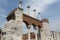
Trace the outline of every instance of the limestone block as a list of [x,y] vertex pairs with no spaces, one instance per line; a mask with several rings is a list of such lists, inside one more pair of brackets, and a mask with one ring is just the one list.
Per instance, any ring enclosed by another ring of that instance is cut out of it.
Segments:
[[23,14],[16,14],[16,20],[21,21],[23,21]]
[[[6,40],[10,40],[14,38],[14,40],[22,40],[22,21],[17,21],[17,20],[11,20],[7,22],[6,24],[4,24],[3,28],[2,28],[3,32],[6,32],[7,34],[5,35],[5,37],[2,37],[2,40],[5,38],[6,38]],[[12,35],[13,34],[13,35]],[[4,35],[3,35],[4,36]],[[16,39],[15,39],[16,38]]]
[[22,14],[22,10],[18,9],[14,12],[17,14]]
[[13,40],[22,40],[22,36],[13,36]]
[[10,40],[13,39],[12,36],[8,35],[7,34],[6,40]]
[[14,25],[13,20],[10,21],[4,24],[4,26],[2,28],[2,32],[11,33],[13,31],[12,28],[13,26],[14,28]]
[[6,34],[8,35],[3,35],[1,38],[1,40],[11,40],[12,39],[12,35],[10,34]]
[[21,10],[17,9],[15,12],[16,20],[23,21],[23,15]]
[[49,30],[50,32],[50,27],[48,23],[46,22],[41,23],[43,24],[44,31],[45,30]]

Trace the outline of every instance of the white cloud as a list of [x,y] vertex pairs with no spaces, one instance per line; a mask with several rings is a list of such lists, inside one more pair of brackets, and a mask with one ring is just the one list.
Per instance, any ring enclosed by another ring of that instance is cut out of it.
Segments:
[[50,24],[51,30],[55,31],[59,31],[60,33],[60,18],[58,17],[56,17],[56,18],[50,21]]
[[6,11],[4,9],[0,7],[0,27],[1,27],[3,23],[4,23],[6,19],[6,14],[5,16]]
[[7,4],[7,0],[0,0],[0,17],[7,17],[4,15],[6,12],[2,6],[5,6]]
[[[37,10],[35,14],[36,14],[35,18],[36,17],[38,12],[43,13],[41,12],[45,11],[49,4],[50,5],[58,1],[56,0],[31,0],[25,4],[28,4],[24,6],[30,5],[31,7],[31,11],[30,12],[31,14],[30,15],[34,17],[34,13],[32,12],[35,8]],[[26,12],[27,11],[29,10],[25,10],[25,14]],[[29,5],[29,3],[30,3],[30,4]]]
[[6,17],[6,15],[3,15],[7,12],[2,8],[0,8],[0,17]]
[[[57,2],[58,1],[60,0],[31,0],[32,4],[31,2],[31,9],[36,9],[38,13],[39,12],[42,12],[47,9],[48,5],[52,5],[52,4]],[[51,30],[55,31],[59,31],[60,29],[60,21],[59,17],[56,17],[56,18],[52,20],[50,18],[51,21],[50,22]],[[32,12],[31,15],[32,16],[34,16]],[[37,13],[36,14],[37,16]]]
[[56,2],[58,1],[56,0],[37,0],[39,1],[35,0],[32,0],[33,3],[31,5],[31,9],[36,9],[38,11],[36,12],[41,12],[47,8],[47,6]]

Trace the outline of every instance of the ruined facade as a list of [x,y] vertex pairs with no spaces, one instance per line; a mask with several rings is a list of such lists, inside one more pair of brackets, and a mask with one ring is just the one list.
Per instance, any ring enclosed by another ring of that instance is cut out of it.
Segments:
[[[28,15],[23,13],[23,8],[22,10],[21,5],[19,5],[19,7],[14,9],[14,10],[11,11],[7,17],[6,16],[7,21],[3,26],[1,29],[2,33],[1,34],[1,40],[54,40],[54,39],[51,35],[51,33],[48,19],[44,18],[41,20],[39,20]],[[23,34],[23,30],[22,32],[23,28],[22,26],[23,24],[22,25],[23,21],[26,25],[27,30],[28,28],[27,32],[28,30],[27,34]],[[31,25],[33,25],[33,27],[35,31],[36,32],[30,32]],[[20,1],[20,3],[21,3],[21,2]],[[29,9],[29,6],[28,7]]]
[[[37,19],[22,13],[23,12],[23,9],[20,8],[19,7],[15,9],[12,12],[10,12],[10,14],[7,16],[7,23],[6,24],[4,24],[4,26],[2,27],[2,32],[3,32],[3,34],[1,40],[4,40],[5,39],[5,40],[23,40],[25,34],[22,34],[24,32],[22,31],[22,22],[24,22],[28,26],[26,27],[28,29],[28,33],[26,34],[26,37],[29,37],[26,40],[31,40],[31,39],[38,40],[39,39],[39,40],[46,40],[47,39],[47,40],[50,40],[51,39],[51,36],[50,36],[50,28],[49,28],[49,22],[48,19],[45,18],[40,21],[40,20]],[[30,34],[30,29],[32,24],[33,25],[36,32],[34,33],[35,35],[32,35]],[[48,35],[47,34],[48,34]],[[47,36],[46,36],[47,35]],[[34,38],[35,37],[35,38]]]

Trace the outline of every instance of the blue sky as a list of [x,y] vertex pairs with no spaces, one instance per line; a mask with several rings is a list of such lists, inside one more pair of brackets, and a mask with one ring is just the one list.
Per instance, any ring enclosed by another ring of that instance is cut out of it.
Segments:
[[[34,17],[33,14],[34,16],[33,10],[36,9],[37,11],[36,12],[36,16],[38,15],[39,17],[38,13],[42,13],[40,14],[41,16],[39,18],[37,17],[39,19],[45,18],[49,19],[50,25],[51,30],[56,31],[60,31],[60,0],[37,0],[39,1],[35,0],[22,0],[23,2],[24,13],[28,14],[27,13],[27,8],[26,8],[29,4],[31,7],[30,11],[31,9],[30,16]],[[19,0],[0,0],[0,26],[2,26],[6,21],[6,17],[9,13],[11,11],[17,7],[18,7],[18,4]]]

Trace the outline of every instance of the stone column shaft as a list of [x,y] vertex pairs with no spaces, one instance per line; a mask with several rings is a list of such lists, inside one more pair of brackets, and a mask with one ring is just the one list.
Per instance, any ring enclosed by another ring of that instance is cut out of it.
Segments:
[[38,40],[38,34],[37,36],[38,31],[38,27],[36,27],[35,36],[36,40]]
[[28,40],[30,40],[30,29],[28,29]]
[[35,33],[36,40],[38,40],[37,35],[37,33]]

